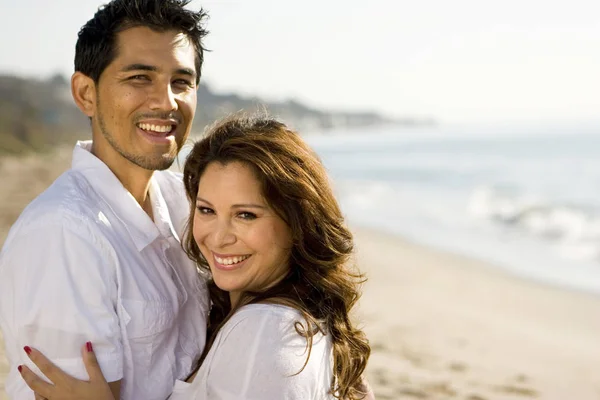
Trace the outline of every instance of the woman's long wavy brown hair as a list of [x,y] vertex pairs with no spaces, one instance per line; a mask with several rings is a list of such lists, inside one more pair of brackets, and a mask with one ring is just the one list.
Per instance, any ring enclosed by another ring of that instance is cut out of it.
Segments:
[[202,358],[206,355],[218,331],[234,312],[243,305],[260,302],[285,304],[301,311],[307,325],[296,322],[296,331],[307,338],[308,360],[314,334],[320,331],[331,336],[333,345],[334,375],[330,392],[339,399],[359,399],[365,396],[362,378],[370,352],[370,347],[364,333],[352,323],[349,313],[360,296],[359,288],[364,279],[363,275],[350,271],[350,259],[353,249],[352,235],[345,225],[341,211],[335,198],[325,170],[318,158],[297,133],[276,120],[261,114],[249,116],[238,113],[216,123],[208,129],[206,136],[194,145],[186,160],[184,168],[184,183],[190,203],[190,215],[183,245],[188,256],[204,269],[209,270],[208,263],[201,253],[193,235],[194,213],[199,182],[207,166],[212,163],[227,164],[231,162],[240,162],[251,167],[261,184],[264,197],[268,203],[288,225],[292,233],[293,243],[290,256],[290,271],[284,279],[264,292],[244,293],[239,303],[231,310],[228,292],[221,290],[211,281],[209,286],[212,303],[209,321],[208,343]]

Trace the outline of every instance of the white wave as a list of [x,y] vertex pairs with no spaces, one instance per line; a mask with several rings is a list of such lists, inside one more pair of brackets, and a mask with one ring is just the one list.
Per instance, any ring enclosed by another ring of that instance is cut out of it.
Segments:
[[514,189],[489,186],[484,186],[475,189],[469,198],[468,211],[471,216],[507,226],[536,237],[555,242],[563,256],[572,259],[600,260],[600,213],[588,207],[558,203],[529,193],[521,193]]

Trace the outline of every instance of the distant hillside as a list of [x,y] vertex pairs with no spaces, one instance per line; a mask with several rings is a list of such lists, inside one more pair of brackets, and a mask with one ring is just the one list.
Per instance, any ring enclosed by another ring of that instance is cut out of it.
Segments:
[[[46,80],[38,80],[12,76],[0,75],[0,154],[13,153],[21,153],[33,150],[39,151],[53,147],[57,144],[73,140],[89,133],[89,123],[86,117],[76,108],[71,97],[68,79],[58,75]],[[398,123],[411,124],[420,122],[410,120],[394,121],[372,112],[327,112],[314,109],[292,100],[284,102],[264,102],[257,98],[246,98],[233,94],[215,94],[207,85],[203,84],[198,89],[198,107],[194,127],[195,132],[201,132],[207,124],[233,111],[254,109],[265,107],[272,113],[299,130],[326,130],[331,128],[378,125],[389,123]]]
[[48,80],[44,81],[8,76],[0,76],[0,153],[19,153],[31,150],[42,150],[73,138],[83,132],[89,131],[89,122],[75,106],[71,97],[68,83],[65,79],[58,76]]
[[407,121],[394,121],[374,112],[330,112],[315,109],[293,100],[281,102],[268,102],[255,97],[246,98],[235,94],[216,94],[207,85],[202,84],[198,92],[198,107],[196,115],[197,127],[201,128],[218,118],[238,110],[252,110],[265,107],[271,113],[300,131],[315,130],[325,130],[342,127],[353,127],[378,125],[392,123],[403,123]]

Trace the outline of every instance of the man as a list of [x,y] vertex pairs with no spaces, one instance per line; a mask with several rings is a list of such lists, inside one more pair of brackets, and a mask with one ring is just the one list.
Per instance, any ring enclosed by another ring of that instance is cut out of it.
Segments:
[[165,399],[171,393],[175,379],[184,379],[195,365],[204,346],[208,308],[208,292],[195,267],[181,249],[180,240],[189,210],[181,180],[168,170],[189,134],[196,109],[196,93],[203,61],[204,13],[186,10],[187,0],[113,0],[98,11],[80,31],[76,47],[75,72],[72,78],[72,93],[77,106],[90,118],[93,142],[78,142],[74,150],[72,167],[27,207],[11,230],[0,255],[0,322],[11,367],[6,383],[6,391],[11,399],[32,399],[33,395],[18,373],[17,366],[25,363],[33,368],[24,351],[26,344],[35,345],[66,372],[76,377],[87,378],[78,348],[90,340],[116,399]]

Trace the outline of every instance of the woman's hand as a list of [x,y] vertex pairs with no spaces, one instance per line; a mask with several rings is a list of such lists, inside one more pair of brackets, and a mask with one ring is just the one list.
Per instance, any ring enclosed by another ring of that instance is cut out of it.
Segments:
[[88,342],[82,350],[84,364],[90,379],[89,381],[82,381],[74,378],[64,372],[52,363],[40,352],[32,348],[26,347],[25,350],[31,360],[52,383],[48,383],[41,379],[26,366],[19,366],[19,370],[23,378],[27,384],[36,394],[36,399],[61,400],[115,400],[108,384],[103,375],[93,351],[91,343]]

